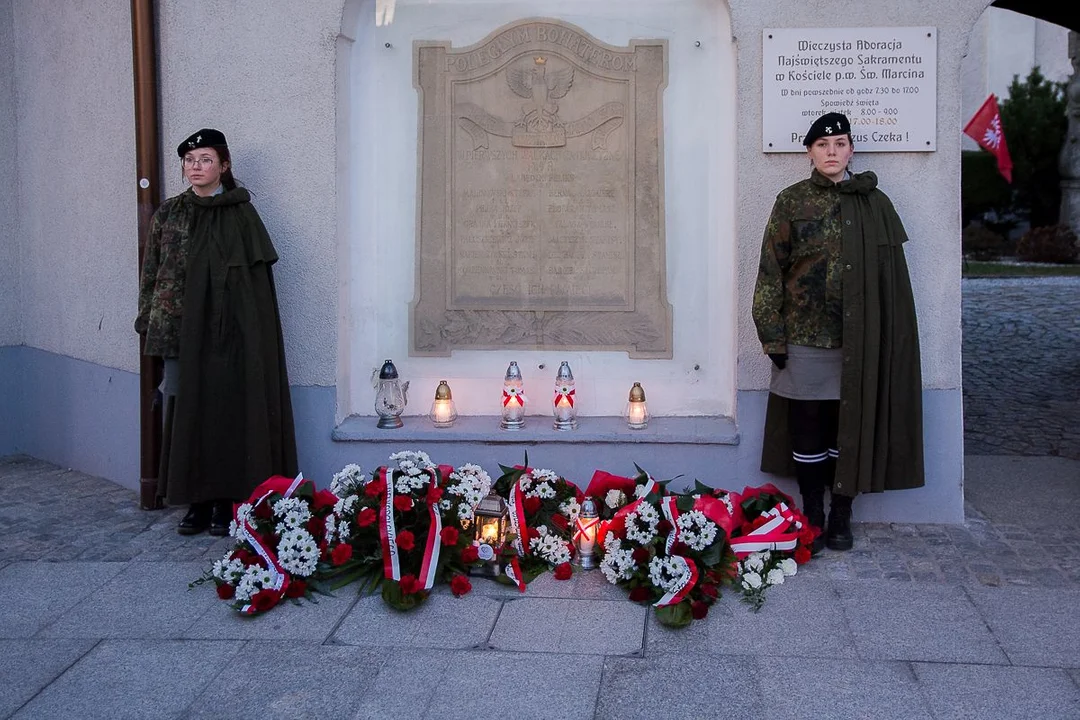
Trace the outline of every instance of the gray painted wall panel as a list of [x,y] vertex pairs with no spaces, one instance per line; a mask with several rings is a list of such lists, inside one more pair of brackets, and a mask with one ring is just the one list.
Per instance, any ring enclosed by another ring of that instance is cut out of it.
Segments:
[[19,243],[18,220],[19,177],[17,172],[16,113],[16,71],[14,45],[13,0],[0,0],[0,165],[5,175],[4,191],[0,193],[0,346],[22,343],[21,320],[22,315],[18,310],[19,286]]

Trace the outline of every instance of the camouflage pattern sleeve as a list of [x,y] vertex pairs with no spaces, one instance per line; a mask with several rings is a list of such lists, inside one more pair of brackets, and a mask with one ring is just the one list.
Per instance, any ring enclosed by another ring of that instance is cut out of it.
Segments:
[[784,275],[791,252],[791,222],[783,207],[783,201],[778,198],[765,230],[752,306],[752,316],[765,353],[787,353],[787,336],[783,313],[784,295]]
[[160,260],[161,236],[161,225],[158,212],[152,217],[147,236],[140,277],[140,287],[138,301],[138,313],[134,326],[137,333],[144,336],[148,330],[151,307]]

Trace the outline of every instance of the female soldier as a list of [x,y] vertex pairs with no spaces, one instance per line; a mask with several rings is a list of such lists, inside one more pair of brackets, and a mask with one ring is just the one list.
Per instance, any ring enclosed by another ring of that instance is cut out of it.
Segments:
[[202,129],[182,142],[177,149],[190,189],[164,202],[153,216],[144,251],[136,331],[145,337],[144,353],[164,358],[165,425],[159,491],[169,505],[190,505],[177,530],[183,535],[197,534],[209,528],[213,535],[226,535],[232,515],[232,502],[247,497],[256,485],[273,474],[296,475],[296,454],[292,412],[277,302],[271,267],[278,257],[247,190],[236,186],[225,136],[215,129]]
[[803,141],[813,166],[810,177],[783,190],[777,198],[765,232],[752,310],[760,341],[773,363],[761,471],[796,476],[808,520],[817,527],[825,527],[824,492],[830,489],[830,510],[825,534],[815,542],[815,552],[823,546],[846,551],[854,545],[850,526],[852,499],[859,493],[923,486],[924,480],[922,447],[921,372],[915,309],[902,245],[908,237],[888,197],[877,188],[877,176],[871,172],[852,174],[848,167],[854,150],[847,117],[831,111],[814,120]]

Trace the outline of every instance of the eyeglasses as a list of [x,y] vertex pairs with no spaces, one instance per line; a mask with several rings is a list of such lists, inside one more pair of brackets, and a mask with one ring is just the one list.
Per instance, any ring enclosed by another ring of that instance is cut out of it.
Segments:
[[185,156],[182,161],[184,167],[192,168],[197,166],[201,168],[209,167],[213,165],[215,161],[215,158],[206,157],[198,158]]

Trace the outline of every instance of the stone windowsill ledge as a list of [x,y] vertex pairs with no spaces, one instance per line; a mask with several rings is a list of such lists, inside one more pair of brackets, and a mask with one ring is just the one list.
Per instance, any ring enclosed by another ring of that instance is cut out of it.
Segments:
[[529,416],[523,429],[512,431],[500,429],[498,416],[460,416],[451,428],[435,428],[427,418],[422,416],[404,416],[404,427],[395,429],[378,429],[376,416],[354,416],[347,418],[332,431],[332,440],[340,442],[372,441],[437,443],[442,442],[470,442],[490,444],[555,443],[610,443],[735,445],[739,443],[738,429],[732,418],[718,416],[653,418],[645,429],[631,431],[620,417],[579,417],[577,430],[560,431],[553,429],[552,418],[544,416]]

